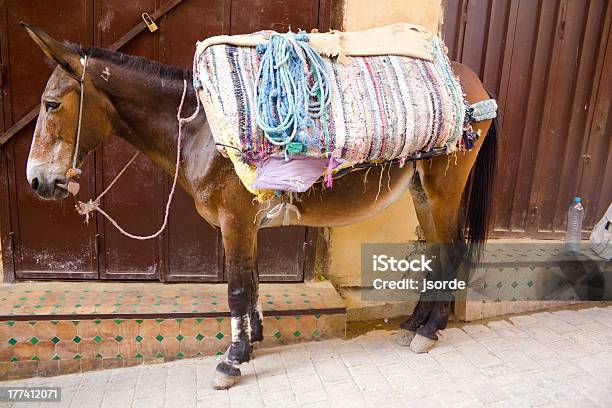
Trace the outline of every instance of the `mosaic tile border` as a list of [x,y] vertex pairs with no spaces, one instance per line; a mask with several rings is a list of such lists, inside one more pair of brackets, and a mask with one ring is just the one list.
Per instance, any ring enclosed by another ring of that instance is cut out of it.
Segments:
[[[467,300],[456,301],[455,308],[456,316],[463,321],[471,321],[518,313],[529,312],[570,305],[578,302],[578,299],[540,299],[539,289],[542,283],[543,272],[556,267],[552,266],[537,266],[523,267],[507,263],[492,266],[487,264],[475,271],[471,277],[472,282],[478,282],[478,287],[470,285],[462,297]],[[495,274],[486,275],[488,271],[495,267]],[[496,279],[490,280],[493,275]]]
[[[112,282],[96,283],[66,282],[30,283],[24,282],[0,287],[0,380],[39,376],[50,376],[76,372],[159,362],[223,353],[229,345],[231,336],[229,313],[227,302],[227,284],[184,284],[118,283]],[[346,329],[346,309],[343,301],[329,282],[279,285],[265,284],[260,285],[260,299],[264,312],[264,340],[261,347],[282,345],[305,341],[343,337]]]
[[[85,371],[175,360],[185,358],[223,354],[231,342],[230,319],[225,317],[207,318],[189,318],[124,319],[66,320],[35,320],[23,321],[15,320],[0,322],[0,379],[4,380],[40,376],[50,376]],[[261,347],[269,347],[306,341],[314,341],[345,336],[346,314],[318,314],[286,316],[277,315],[264,317],[264,340]]]

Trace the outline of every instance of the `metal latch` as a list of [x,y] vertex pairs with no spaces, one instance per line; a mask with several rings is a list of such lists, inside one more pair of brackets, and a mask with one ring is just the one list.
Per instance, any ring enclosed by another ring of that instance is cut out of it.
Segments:
[[142,13],[142,18],[145,23],[150,31],[151,32],[157,31],[158,27],[149,14],[145,12],[146,13]]

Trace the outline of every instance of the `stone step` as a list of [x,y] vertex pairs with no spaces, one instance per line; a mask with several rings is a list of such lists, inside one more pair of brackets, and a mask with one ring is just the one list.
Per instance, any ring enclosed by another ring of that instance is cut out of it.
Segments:
[[[98,283],[82,282],[28,282],[0,286],[0,379],[12,379],[39,376],[48,376],[210,355],[220,355],[228,348],[231,339],[229,312],[227,301],[227,284],[179,284],[107,282]],[[259,347],[268,347],[301,342],[343,337],[346,329],[346,306],[329,281],[312,283],[260,284],[260,300],[264,313],[264,340]]]
[[375,290],[371,288],[351,287],[340,287],[340,293],[343,298],[347,308],[347,321],[364,321],[389,318],[389,319],[411,315],[417,303],[416,301],[380,301],[364,300],[364,292]]

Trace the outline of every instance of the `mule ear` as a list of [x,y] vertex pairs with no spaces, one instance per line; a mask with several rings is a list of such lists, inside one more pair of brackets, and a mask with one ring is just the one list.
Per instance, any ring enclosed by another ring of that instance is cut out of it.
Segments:
[[24,22],[20,22],[21,25],[36,44],[40,47],[47,57],[53,60],[70,75],[79,80],[80,78],[82,67],[79,54],[65,45],[57,41],[39,28],[30,25]]

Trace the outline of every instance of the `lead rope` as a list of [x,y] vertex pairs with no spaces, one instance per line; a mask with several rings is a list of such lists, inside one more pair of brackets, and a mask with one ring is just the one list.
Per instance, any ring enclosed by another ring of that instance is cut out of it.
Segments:
[[[100,200],[112,187],[134,161],[140,152],[137,152],[128,162],[117,175],[105,190],[94,200],[90,200],[86,203],[79,201],[75,206],[78,213],[86,217],[85,222],[88,223],[91,212],[96,211],[100,213],[120,232],[127,237],[138,240],[147,240],[155,238],[161,234],[167,226],[171,204],[176,188],[179,173],[179,169],[181,158],[182,136],[182,131],[184,124],[190,122],[196,118],[200,110],[200,106],[199,99],[196,94],[196,101],[197,105],[193,114],[186,118],[182,118],[181,114],[187,91],[187,82],[184,78],[184,87],[180,104],[178,108],[177,116],[178,126],[177,154],[174,177],[172,187],[166,204],[164,220],[162,225],[156,233],[146,236],[141,236],[132,234],[123,229],[113,218],[100,207]],[[78,132],[77,134],[77,143],[78,141]]]

